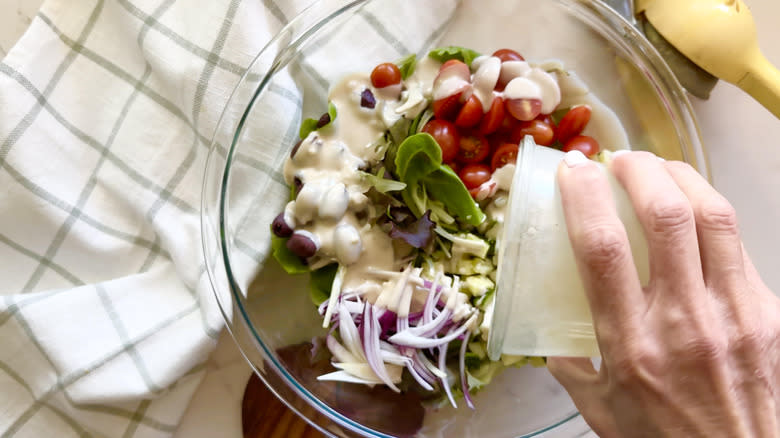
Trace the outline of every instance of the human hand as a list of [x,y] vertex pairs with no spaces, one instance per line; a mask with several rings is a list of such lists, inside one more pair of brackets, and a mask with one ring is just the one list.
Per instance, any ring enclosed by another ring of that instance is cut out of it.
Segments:
[[571,242],[591,308],[602,361],[598,372],[588,358],[548,358],[548,369],[567,390],[586,421],[601,437],[780,437],[780,300],[764,285],[742,246],[733,207],[692,168],[681,162],[663,162],[650,153],[636,152],[615,156],[611,169],[630,196],[648,243],[651,279],[645,288],[640,284],[624,228],[617,215],[606,177],[585,156],[569,155],[558,171],[558,179]]

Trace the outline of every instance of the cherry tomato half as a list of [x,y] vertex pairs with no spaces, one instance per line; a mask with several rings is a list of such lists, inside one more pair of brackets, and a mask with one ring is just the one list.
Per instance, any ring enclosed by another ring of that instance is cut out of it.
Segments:
[[383,63],[376,66],[371,73],[370,78],[373,86],[377,88],[383,88],[388,86],[395,85],[401,82],[401,73],[399,67],[392,63]]
[[517,52],[511,49],[500,49],[495,51],[492,56],[498,57],[502,62],[511,61],[524,61],[524,58]]
[[480,123],[483,116],[482,104],[476,95],[472,94],[460,110],[455,121],[456,125],[463,128],[470,128]]
[[518,144],[510,143],[505,143],[498,148],[493,155],[491,162],[491,166],[494,171],[497,169],[502,167],[507,164],[512,164],[516,163],[519,148]]
[[456,66],[455,68],[463,69],[462,68],[461,64],[466,67],[465,70],[468,73],[469,72],[468,65],[464,63],[464,62],[457,59],[450,59],[443,63],[439,69],[439,73],[451,67]]
[[531,135],[537,145],[546,146],[550,146],[554,140],[554,130],[550,125],[540,120],[536,119],[529,121],[520,123],[512,132],[510,139],[512,143],[520,143],[526,135]]
[[460,135],[455,125],[451,122],[445,120],[433,119],[428,122],[421,131],[431,135],[436,141],[442,151],[442,161],[446,163],[452,162],[458,154],[460,145]]
[[473,189],[478,187],[485,182],[489,180],[492,174],[491,169],[489,166],[482,164],[470,164],[463,167],[458,174],[460,178],[463,182],[467,189]]
[[434,112],[434,116],[438,119],[449,120],[453,120],[458,114],[461,108],[461,101],[462,93],[458,93],[453,95],[434,101],[432,107]]
[[579,150],[586,156],[590,157],[596,154],[600,151],[600,147],[597,141],[592,137],[583,135],[579,135],[570,139],[564,144],[563,151],[568,152],[574,150]]
[[540,99],[532,99],[521,98],[517,99],[510,99],[506,100],[506,109],[512,116],[521,121],[527,121],[535,119],[541,113],[542,103]]
[[504,120],[506,113],[503,98],[497,96],[494,98],[490,108],[487,113],[485,113],[480,124],[479,131],[482,135],[488,135],[497,131],[501,126]]
[[466,134],[462,134],[460,140],[458,153],[456,159],[460,162],[465,164],[481,162],[487,158],[490,152],[490,145],[486,138],[474,132],[471,132]]
[[592,112],[590,107],[586,105],[582,105],[573,108],[566,113],[559,122],[557,133],[559,141],[564,144],[570,139],[578,135],[580,135],[590,121]]

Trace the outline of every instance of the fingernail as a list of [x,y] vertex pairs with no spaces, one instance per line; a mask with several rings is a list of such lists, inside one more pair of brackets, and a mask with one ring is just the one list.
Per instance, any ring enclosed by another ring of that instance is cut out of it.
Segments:
[[590,161],[581,151],[577,150],[573,150],[566,153],[563,160],[569,168],[580,166],[586,164]]
[[631,150],[630,150],[623,149],[619,150],[612,152],[611,156],[613,159],[619,157],[619,156],[627,154],[631,152]]
[[660,162],[664,162],[667,161],[663,158],[659,156],[657,156],[657,158]]

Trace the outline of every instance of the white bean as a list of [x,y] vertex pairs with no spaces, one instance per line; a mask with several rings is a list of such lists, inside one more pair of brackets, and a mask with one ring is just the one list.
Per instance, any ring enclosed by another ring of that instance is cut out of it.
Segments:
[[339,181],[338,183],[334,184],[325,192],[320,201],[319,206],[319,216],[324,219],[339,220],[343,217],[347,209],[349,202],[349,197],[345,185]]
[[349,224],[339,224],[334,231],[333,241],[335,248],[336,256],[339,261],[345,265],[349,265],[357,262],[362,251],[362,244],[360,236],[356,228]]
[[295,200],[295,216],[297,224],[305,224],[309,222],[314,218],[324,193],[323,187],[321,185],[314,183],[307,183],[309,184],[304,184]]

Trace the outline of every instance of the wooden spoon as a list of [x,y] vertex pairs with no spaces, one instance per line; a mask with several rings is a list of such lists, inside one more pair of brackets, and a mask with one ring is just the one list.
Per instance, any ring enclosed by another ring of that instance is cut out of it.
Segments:
[[242,425],[244,438],[324,438],[325,436],[292,411],[271,392],[255,373],[252,373],[245,389],[242,404]]

